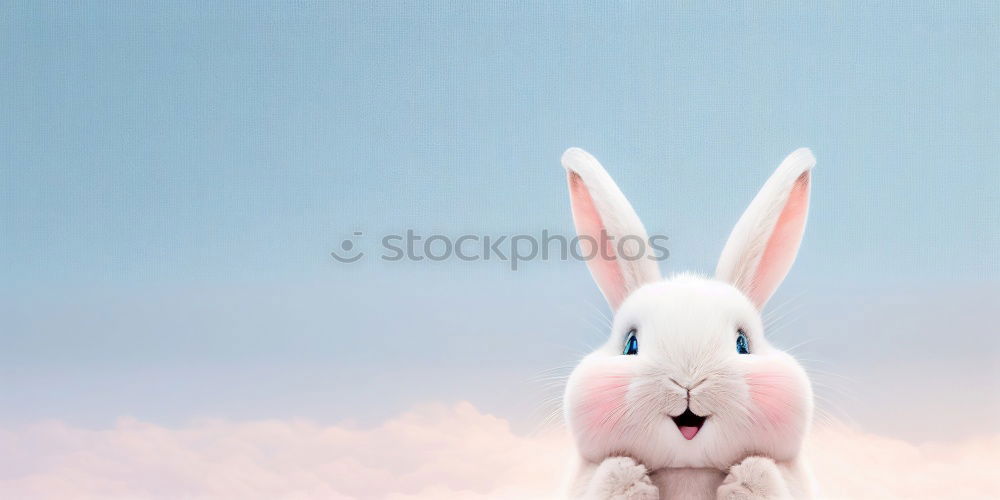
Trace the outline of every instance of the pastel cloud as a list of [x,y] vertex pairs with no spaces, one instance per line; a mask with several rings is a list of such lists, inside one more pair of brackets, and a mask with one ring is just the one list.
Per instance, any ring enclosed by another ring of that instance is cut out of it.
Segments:
[[[321,425],[307,420],[272,420],[245,422],[201,420],[180,428],[168,428],[123,417],[110,429],[90,430],[50,421],[0,431],[0,497],[30,499],[133,499],[158,498],[221,499],[336,499],[434,500],[548,499],[561,480],[567,457],[567,439],[559,432],[524,435],[512,431],[506,420],[479,412],[467,402],[449,406],[428,404],[372,427],[349,425]],[[1000,490],[994,471],[1000,470],[1000,433],[956,443],[916,445],[843,427],[825,427],[814,432],[809,449],[818,478],[829,498],[985,498]]]
[[471,404],[461,403],[453,406],[428,405],[400,415],[370,429],[351,425],[324,426],[306,420],[272,420],[245,422],[202,420],[176,430],[124,417],[108,430],[87,430],[52,421],[0,432],[0,497],[30,499],[102,498],[285,499],[409,499],[541,498],[552,490],[563,468],[564,439],[558,435],[521,436],[513,432],[505,420],[478,412]]
[[952,443],[928,443],[917,445],[905,441],[863,432],[840,425],[829,425],[815,430],[810,437],[807,451],[817,480],[823,490],[823,498],[834,499],[976,499],[997,498],[1000,488],[1000,432]]

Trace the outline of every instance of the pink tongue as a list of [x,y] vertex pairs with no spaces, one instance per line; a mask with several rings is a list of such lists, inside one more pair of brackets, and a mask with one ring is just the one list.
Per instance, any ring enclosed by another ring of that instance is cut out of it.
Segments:
[[683,436],[688,440],[692,440],[699,431],[699,427],[689,426],[679,426],[679,429]]

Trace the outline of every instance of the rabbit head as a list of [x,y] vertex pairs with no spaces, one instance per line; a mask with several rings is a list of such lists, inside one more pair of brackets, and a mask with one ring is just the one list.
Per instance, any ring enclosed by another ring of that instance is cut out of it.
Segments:
[[590,271],[615,313],[610,335],[606,343],[584,358],[569,377],[564,397],[564,413],[581,457],[595,463],[614,455],[630,455],[653,469],[668,467],[709,467],[723,469],[754,453],[780,460],[796,457],[812,416],[812,390],[804,369],[789,355],[771,345],[766,338],[760,312],[791,267],[797,253],[807,218],[811,169],[815,161],[809,149],[798,149],[785,159],[756,196],[731,232],[712,278],[683,273],[663,280],[655,261],[649,258],[625,258],[639,253],[615,242],[648,240],[648,234],[624,195],[595,158],[576,147],[565,152],[561,160],[567,172],[573,215],[582,246],[591,246]]

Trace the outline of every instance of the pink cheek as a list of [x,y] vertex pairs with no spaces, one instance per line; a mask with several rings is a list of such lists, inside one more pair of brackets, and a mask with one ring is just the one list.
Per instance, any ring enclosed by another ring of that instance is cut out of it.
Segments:
[[603,366],[594,367],[582,375],[578,384],[578,391],[581,396],[573,410],[587,433],[603,433],[617,426],[625,415],[626,397],[632,377],[630,367],[602,363]]
[[781,428],[793,423],[797,413],[797,402],[801,397],[801,390],[794,382],[794,378],[779,371],[762,371],[749,373],[745,376],[757,416],[773,428]]

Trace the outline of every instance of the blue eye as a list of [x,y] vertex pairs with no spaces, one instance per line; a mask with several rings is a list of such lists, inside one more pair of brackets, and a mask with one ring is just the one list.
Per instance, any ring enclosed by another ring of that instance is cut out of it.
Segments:
[[638,342],[635,329],[631,329],[628,333],[625,340],[625,344],[623,352],[624,355],[634,355],[638,353]]
[[736,349],[739,354],[749,354],[749,348],[747,336],[743,330],[739,328],[738,332],[738,336],[736,340]]

